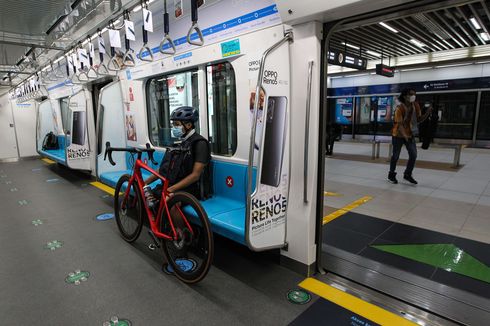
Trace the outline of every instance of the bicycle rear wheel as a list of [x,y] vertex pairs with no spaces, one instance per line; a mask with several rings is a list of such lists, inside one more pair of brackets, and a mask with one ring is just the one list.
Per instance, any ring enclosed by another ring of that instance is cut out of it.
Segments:
[[[162,247],[167,259],[169,265],[177,277],[184,282],[190,284],[199,282],[206,276],[210,268],[212,262],[214,251],[214,247],[213,236],[208,218],[206,213],[197,199],[189,193],[181,192],[173,195],[167,202],[173,224],[177,234],[177,238],[173,240],[162,239]],[[172,230],[166,212],[164,212],[160,223],[160,229],[167,234],[172,234]]]
[[[115,219],[122,237],[128,242],[134,242],[139,236],[141,232],[143,224],[143,211],[142,198],[136,183],[134,182],[129,186],[130,175],[126,174],[119,179],[115,189],[114,200]],[[125,200],[125,192],[128,186],[130,187],[130,192],[128,198]]]

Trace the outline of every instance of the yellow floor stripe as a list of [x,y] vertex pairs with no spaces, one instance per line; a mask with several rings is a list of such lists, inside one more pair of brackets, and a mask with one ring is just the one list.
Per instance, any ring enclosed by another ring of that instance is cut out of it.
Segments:
[[108,193],[114,197],[115,189],[104,184],[100,182],[91,182],[90,184]]
[[341,194],[337,194],[339,193],[325,191],[324,194],[324,196],[333,197],[339,197],[343,195]]
[[324,225],[343,215],[356,208],[373,199],[373,197],[369,196],[365,196],[355,201],[336,211],[328,215],[323,218],[323,225]]
[[381,325],[394,326],[392,325],[401,326],[409,326],[418,325],[404,318],[358,298],[352,295],[312,278],[308,278],[299,284],[299,286],[321,297],[361,316]]
[[56,162],[50,159],[46,158],[42,158],[41,160],[48,164],[52,164],[56,163]]

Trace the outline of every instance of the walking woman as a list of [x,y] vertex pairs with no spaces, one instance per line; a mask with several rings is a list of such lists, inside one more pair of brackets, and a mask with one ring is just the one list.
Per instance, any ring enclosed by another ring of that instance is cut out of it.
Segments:
[[430,114],[433,108],[430,108],[422,117],[420,107],[416,101],[416,92],[412,89],[406,89],[401,92],[399,99],[400,104],[396,108],[394,116],[394,122],[392,130],[392,135],[393,153],[391,158],[390,169],[388,177],[388,181],[394,184],[398,183],[396,176],[396,166],[400,155],[401,149],[404,144],[408,152],[409,158],[404,174],[404,179],[412,184],[417,184],[418,182],[413,178],[412,173],[414,169],[417,156],[417,150],[414,135],[414,131],[417,127],[417,124],[425,120]]

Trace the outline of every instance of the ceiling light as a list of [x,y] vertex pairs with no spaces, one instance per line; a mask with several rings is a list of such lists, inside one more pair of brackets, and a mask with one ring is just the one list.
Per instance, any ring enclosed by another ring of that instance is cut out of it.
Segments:
[[473,64],[471,63],[463,63],[459,64],[455,64],[447,65],[436,66],[435,68],[445,68],[452,67],[465,66]]
[[398,33],[398,30],[397,30],[391,26],[383,22],[378,23],[385,28],[393,32],[394,33]]
[[475,28],[475,29],[479,30],[481,29],[481,25],[480,25],[475,17],[471,17],[470,20],[470,21]]
[[421,48],[426,46],[425,44],[416,39],[410,39],[410,42]]
[[361,49],[357,46],[344,42],[341,43],[341,44],[354,49],[358,50]]
[[411,71],[428,70],[434,68],[432,67],[422,67],[420,68],[415,68],[403,69],[400,71],[404,72]]
[[376,57],[381,57],[381,54],[370,50],[367,50],[366,53]]
[[484,33],[480,33],[480,37],[485,41],[490,41],[490,35],[488,33],[482,32]]

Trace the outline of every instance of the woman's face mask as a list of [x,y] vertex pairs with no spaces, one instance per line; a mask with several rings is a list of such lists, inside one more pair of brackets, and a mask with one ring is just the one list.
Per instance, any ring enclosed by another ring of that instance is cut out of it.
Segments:
[[411,95],[409,98],[409,100],[411,103],[415,102],[416,98],[416,95]]

